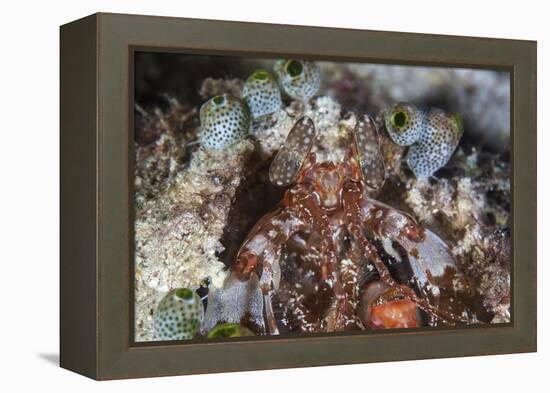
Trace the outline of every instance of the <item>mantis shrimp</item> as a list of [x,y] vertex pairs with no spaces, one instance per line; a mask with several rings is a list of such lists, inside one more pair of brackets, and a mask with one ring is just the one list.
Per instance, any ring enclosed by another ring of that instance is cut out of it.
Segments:
[[470,312],[464,300],[468,285],[445,242],[428,229],[421,226],[408,214],[369,197],[369,189],[380,189],[384,184],[385,170],[379,146],[377,124],[370,115],[359,116],[351,132],[351,142],[342,162],[319,162],[313,149],[316,133],[314,122],[306,115],[297,120],[269,167],[269,179],[275,186],[288,187],[279,205],[259,220],[242,243],[224,286],[211,295],[203,327],[207,332],[220,322],[240,323],[258,334],[275,335],[290,332],[329,332],[349,330],[451,325],[466,323]]

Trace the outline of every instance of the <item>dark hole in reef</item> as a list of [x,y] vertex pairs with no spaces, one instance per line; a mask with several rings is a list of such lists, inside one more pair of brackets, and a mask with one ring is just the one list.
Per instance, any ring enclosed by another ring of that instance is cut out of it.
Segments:
[[134,82],[135,96],[135,102],[139,102],[146,108],[159,108],[165,110],[168,103],[162,98],[163,94],[178,98],[179,101],[195,106],[201,105],[205,101],[199,94],[203,80],[207,78],[232,78],[236,76],[248,75],[260,66],[255,59],[245,59],[238,57],[210,55],[182,54],[150,52],[136,52],[135,57],[134,70],[135,78]]
[[235,200],[231,208],[221,241],[225,249],[218,256],[223,263],[228,267],[232,265],[236,257],[238,251],[250,230],[265,214],[272,211],[281,200],[285,190],[274,187],[269,181],[268,176],[268,171],[271,161],[264,162],[254,153],[250,158],[246,170],[247,175],[243,180],[236,193]]

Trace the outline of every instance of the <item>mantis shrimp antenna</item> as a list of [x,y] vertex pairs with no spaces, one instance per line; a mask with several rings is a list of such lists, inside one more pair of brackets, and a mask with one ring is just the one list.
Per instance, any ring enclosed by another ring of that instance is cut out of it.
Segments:
[[378,189],[382,187],[385,181],[385,168],[383,159],[380,148],[378,129],[374,119],[369,115],[365,115],[359,118],[353,131],[355,152],[361,169],[363,180],[367,186],[374,189]]
[[274,158],[269,170],[269,178],[271,183],[280,187],[285,187],[295,182],[300,170],[312,147],[315,137],[315,128],[313,120],[306,116],[302,116],[294,125],[290,131],[284,143]]

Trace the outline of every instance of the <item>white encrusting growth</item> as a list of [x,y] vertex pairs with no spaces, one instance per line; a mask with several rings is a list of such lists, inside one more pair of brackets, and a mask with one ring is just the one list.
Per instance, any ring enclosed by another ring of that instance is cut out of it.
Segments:
[[148,341],[156,339],[153,324],[153,309],[169,290],[183,287],[195,289],[208,279],[213,290],[222,286],[227,273],[224,265],[216,255],[224,250],[220,240],[224,231],[232,200],[243,177],[243,168],[253,149],[253,145],[248,141],[243,141],[219,152],[207,152],[201,148],[197,150],[186,167],[175,177],[171,186],[160,193],[158,197],[145,203],[136,214],[135,230],[136,320],[136,341]]

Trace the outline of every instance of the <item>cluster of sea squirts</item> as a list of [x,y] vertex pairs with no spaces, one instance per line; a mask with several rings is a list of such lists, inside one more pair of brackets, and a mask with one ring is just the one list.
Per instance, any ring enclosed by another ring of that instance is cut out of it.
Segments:
[[[314,62],[292,59],[275,61],[273,77],[267,70],[257,70],[248,77],[244,84],[241,98],[226,94],[213,97],[204,103],[200,109],[201,132],[198,139],[202,147],[209,150],[221,150],[249,136],[252,121],[271,114],[283,108],[283,96],[299,101],[307,102],[318,92],[321,80],[319,69]],[[409,147],[406,159],[407,164],[418,179],[426,179],[449,161],[463,134],[462,122],[459,115],[448,113],[436,108],[420,109],[411,104],[398,103],[381,111],[381,120],[389,136],[396,144]],[[186,340],[199,336],[204,317],[204,307],[202,301],[195,291],[185,288],[179,288],[168,292],[158,305],[154,315],[156,336],[161,340]],[[254,335],[249,330],[239,324],[223,323],[213,328],[208,334],[207,338],[234,337]]]
[[[249,136],[252,121],[271,114],[283,108],[283,97],[303,102],[309,101],[319,90],[321,82],[319,67],[313,62],[291,59],[276,61],[273,68],[273,75],[264,69],[258,70],[251,74],[244,83],[241,98],[227,94],[215,96],[204,103],[200,109],[200,119],[201,127],[199,142],[207,150],[221,150]],[[389,136],[396,144],[409,147],[406,159],[407,165],[418,179],[425,179],[430,177],[450,160],[463,134],[462,121],[460,115],[446,112],[436,108],[420,109],[409,103],[398,103],[381,111],[381,120]]]
[[280,60],[275,63],[273,77],[266,69],[257,70],[248,77],[244,84],[241,97],[237,97],[227,94],[212,97],[201,106],[200,115],[201,131],[199,137],[199,141],[204,148],[214,150],[223,149],[248,136],[252,120],[274,113],[283,107],[283,94],[291,99],[306,102],[316,94],[320,86],[320,72],[315,63],[301,60]]

